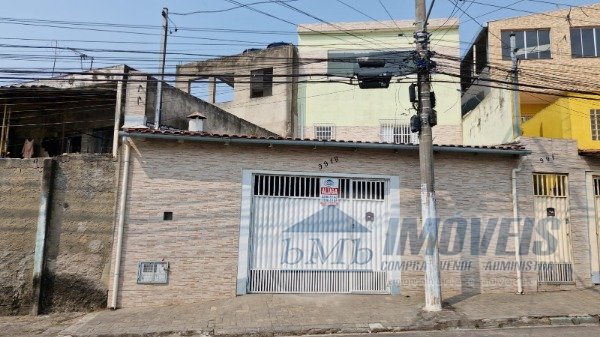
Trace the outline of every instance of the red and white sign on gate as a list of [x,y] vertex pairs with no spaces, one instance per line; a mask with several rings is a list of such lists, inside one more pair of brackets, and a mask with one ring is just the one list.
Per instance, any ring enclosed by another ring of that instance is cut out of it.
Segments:
[[338,204],[339,198],[339,178],[320,178],[320,202],[322,206],[334,206]]

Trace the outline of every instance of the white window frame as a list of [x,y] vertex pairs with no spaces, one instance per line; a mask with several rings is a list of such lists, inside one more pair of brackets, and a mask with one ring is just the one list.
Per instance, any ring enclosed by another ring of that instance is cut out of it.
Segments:
[[592,140],[600,140],[600,109],[591,109],[590,112],[590,118],[591,136]]
[[[536,29],[527,29],[511,30],[509,31],[516,34],[519,33],[523,33],[523,38],[524,48],[516,53],[517,57],[523,54],[523,59],[527,60],[548,59],[552,59],[552,52],[551,48],[552,42],[550,33],[550,29],[546,28],[540,28]],[[550,43],[548,45],[549,58],[532,58],[528,55],[531,53],[537,53],[542,52],[547,50],[540,48],[539,39],[540,41],[539,34],[540,31],[548,31],[549,39]],[[536,33],[537,41],[537,45],[533,46],[529,46],[527,43],[527,32],[533,32],[534,30]],[[506,59],[503,55],[503,60],[510,60],[510,57]],[[502,45],[506,43],[506,41],[501,41]],[[508,41],[508,42],[510,46],[510,41]]]
[[137,284],[168,284],[168,279],[169,263],[161,261],[140,261],[138,263]]
[[335,125],[331,124],[314,124],[314,138],[318,140],[327,141],[336,139],[335,138]]
[[410,123],[400,123],[394,120],[380,120],[380,141],[385,143],[406,144],[419,144],[418,133],[414,133],[410,131]]
[[[576,57],[572,54],[572,57],[579,58],[586,58],[599,57],[599,47],[597,44],[597,34],[600,34],[599,29],[600,31],[600,27],[572,27],[571,30],[575,30],[573,29],[579,30],[579,35],[580,41],[581,51],[580,51],[582,56]],[[584,29],[592,29],[593,33],[594,55],[595,56],[583,56],[584,45],[583,32]]]

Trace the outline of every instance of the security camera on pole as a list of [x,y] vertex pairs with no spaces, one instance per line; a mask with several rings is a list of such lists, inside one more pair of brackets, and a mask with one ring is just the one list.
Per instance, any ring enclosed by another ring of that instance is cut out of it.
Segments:
[[[434,183],[433,151],[432,146],[432,126],[436,124],[431,92],[430,81],[431,70],[435,67],[435,63],[430,60],[429,41],[429,34],[427,30],[427,22],[429,15],[427,14],[425,0],[415,0],[416,10],[416,30],[414,35],[416,46],[416,57],[418,80],[418,105],[416,123],[419,128],[419,146],[421,189],[421,215],[424,234],[426,238],[425,267],[425,311],[441,311],[441,293],[438,246],[438,221]],[[430,12],[435,0],[433,0],[430,8]]]

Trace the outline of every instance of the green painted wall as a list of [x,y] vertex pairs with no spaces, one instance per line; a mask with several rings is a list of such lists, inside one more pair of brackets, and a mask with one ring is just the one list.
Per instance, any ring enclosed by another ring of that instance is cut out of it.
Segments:
[[[395,119],[406,122],[414,112],[408,96],[408,87],[411,82],[416,82],[415,77],[411,75],[412,79],[402,79],[402,83],[392,83],[388,89],[361,89],[356,86],[338,83],[303,83],[299,84],[298,106],[300,117],[300,123],[306,127],[321,123],[331,123],[337,126],[378,126],[381,119]],[[344,34],[335,34],[299,33],[299,52],[302,59],[327,57],[327,51],[340,50],[414,50],[412,31],[402,31],[403,36],[398,36],[398,31],[377,31],[375,32],[352,32],[351,34],[359,35],[362,39]],[[461,119],[460,88],[458,78],[445,75],[433,75],[433,89],[437,94],[438,125],[460,125]],[[445,54],[458,54],[459,43],[457,28],[447,30],[438,30],[433,33],[432,40],[433,49]],[[327,66],[325,61],[320,64],[308,64],[300,73],[312,72],[317,73],[326,72]]]

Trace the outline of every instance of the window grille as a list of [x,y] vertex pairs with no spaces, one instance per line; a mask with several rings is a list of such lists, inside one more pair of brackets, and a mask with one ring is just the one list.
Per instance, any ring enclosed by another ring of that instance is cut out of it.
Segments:
[[412,133],[409,124],[399,124],[392,121],[388,121],[384,120],[380,122],[380,138],[381,142],[393,143],[398,144],[418,144],[418,133]]
[[536,29],[534,30],[526,30],[504,31],[501,32],[502,54],[503,59],[507,60],[511,60],[510,39],[511,32],[515,34],[516,44],[516,55],[518,59],[547,59],[551,58],[550,37],[550,29]]
[[593,109],[591,110],[590,111],[590,118],[591,128],[592,140],[600,140],[600,109]]
[[138,274],[137,283],[144,284],[164,284],[168,283],[168,262],[138,262]]
[[315,125],[314,128],[315,138],[318,140],[331,140],[335,138],[335,127],[332,125]]
[[534,196],[566,197],[568,192],[566,187],[567,187],[567,174],[534,174],[533,177],[534,192]]
[[[289,197],[302,198],[320,198],[320,177],[316,176],[295,176],[258,174],[254,176],[254,182],[253,191],[255,196]],[[346,199],[375,200],[384,200],[386,192],[386,184],[384,180],[374,180],[339,178],[339,199]]]
[[369,200],[384,200],[385,192],[385,182],[376,180],[375,181],[369,180],[353,180],[352,183],[352,194],[354,199]]
[[572,57],[576,58],[589,57],[600,57],[600,27],[586,27],[584,28],[571,28],[570,31],[571,43],[571,47]]

